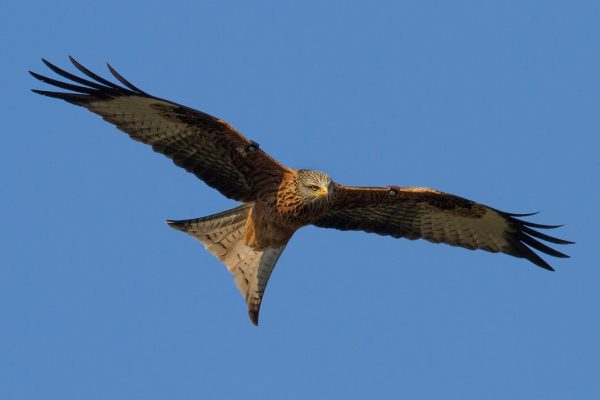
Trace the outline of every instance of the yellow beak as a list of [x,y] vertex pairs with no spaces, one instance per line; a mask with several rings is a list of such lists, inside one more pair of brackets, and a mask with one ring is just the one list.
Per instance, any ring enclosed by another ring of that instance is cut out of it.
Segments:
[[318,191],[314,192],[319,196],[327,196],[328,194],[328,188],[326,187],[322,187]]

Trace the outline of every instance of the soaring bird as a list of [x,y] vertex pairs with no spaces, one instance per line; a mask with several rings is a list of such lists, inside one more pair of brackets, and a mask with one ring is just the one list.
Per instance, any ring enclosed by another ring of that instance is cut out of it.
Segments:
[[42,59],[47,67],[70,82],[53,79],[30,71],[33,76],[43,82],[68,91],[64,92],[37,90],[33,92],[87,108],[129,135],[133,139],[147,144],[230,199],[242,202],[237,208],[202,218],[167,222],[171,227],[189,234],[204,244],[205,248],[225,264],[246,301],[251,322],[257,325],[263,295],[271,273],[288,242],[298,229],[307,225],[344,230],[357,230],[413,240],[422,238],[431,242],[501,253],[525,259],[540,267],[553,271],[552,267],[531,249],[537,250],[551,256],[564,258],[568,256],[544,244],[540,240],[556,244],[574,243],[547,235],[535,229],[552,229],[560,226],[543,225],[519,219],[533,214],[508,213],[461,197],[428,188],[388,186],[384,187],[353,187],[336,183],[324,172],[308,169],[292,169],[278,162],[225,121],[205,113],[146,93],[129,82],[108,64],[108,69],[121,85],[116,84],[97,75],[70,57],[72,63],[86,78],[70,73]]

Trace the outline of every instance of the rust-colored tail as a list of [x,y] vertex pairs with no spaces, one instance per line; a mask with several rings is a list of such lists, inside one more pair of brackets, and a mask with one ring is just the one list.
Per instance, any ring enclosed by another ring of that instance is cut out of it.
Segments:
[[196,219],[173,221],[166,222],[175,229],[188,233],[204,244],[206,249],[221,260],[229,270],[246,301],[250,318],[254,324],[258,326],[258,317],[263,295],[270,275],[285,246],[260,248],[252,248],[245,244],[246,225],[249,213],[252,208],[253,204],[246,204],[227,211],[206,217]]

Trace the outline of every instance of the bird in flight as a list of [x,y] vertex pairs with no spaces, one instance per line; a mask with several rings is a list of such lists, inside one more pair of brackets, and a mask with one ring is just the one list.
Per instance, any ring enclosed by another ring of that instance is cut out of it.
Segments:
[[346,186],[335,182],[324,172],[308,169],[293,169],[281,164],[225,121],[200,111],[148,94],[134,86],[108,64],[108,69],[120,84],[116,84],[97,75],[70,57],[72,63],[86,78],[70,73],[42,59],[47,67],[68,82],[57,80],[30,71],[31,75],[43,82],[68,91],[64,92],[36,90],[32,92],[66,101],[86,108],[111,123],[137,141],[147,144],[227,197],[242,203],[238,207],[213,215],[195,219],[166,221],[172,228],[185,232],[203,243],[206,249],[225,264],[246,301],[251,321],[258,326],[259,311],[267,283],[277,261],[296,230],[307,225],[333,229],[363,231],[413,240],[422,238],[431,242],[501,253],[525,259],[544,269],[553,270],[533,249],[551,256],[564,258],[569,257],[539,241],[557,244],[570,244],[574,243],[545,234],[535,229],[552,229],[561,226],[543,225],[519,219],[532,215],[508,213],[464,198],[429,188],[389,186],[385,187],[360,187]]

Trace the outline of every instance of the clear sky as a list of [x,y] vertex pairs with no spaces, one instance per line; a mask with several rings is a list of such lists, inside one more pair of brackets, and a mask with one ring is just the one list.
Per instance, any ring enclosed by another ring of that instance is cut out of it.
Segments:
[[[308,398],[507,399],[600,399],[600,267],[597,262],[600,128],[600,3],[596,1],[424,1],[402,2],[304,1],[126,2],[109,0],[101,2],[4,2],[0,8],[2,109],[0,300],[0,399],[304,399]],[[195,240],[166,226],[165,220],[199,217],[228,209],[236,204],[84,109],[30,93],[29,88],[49,88],[27,75],[27,70],[49,73],[40,60],[41,56],[72,71],[68,54],[107,77],[106,61],[144,90],[224,118],[280,161],[292,167],[322,169],[342,184],[429,186],[512,212],[543,211],[531,221],[566,225],[553,233],[578,244],[562,248],[572,259],[547,259],[558,271],[550,273],[518,258],[364,234],[304,228],[291,240],[269,282],[258,328],[250,323],[243,301],[225,268]]]

